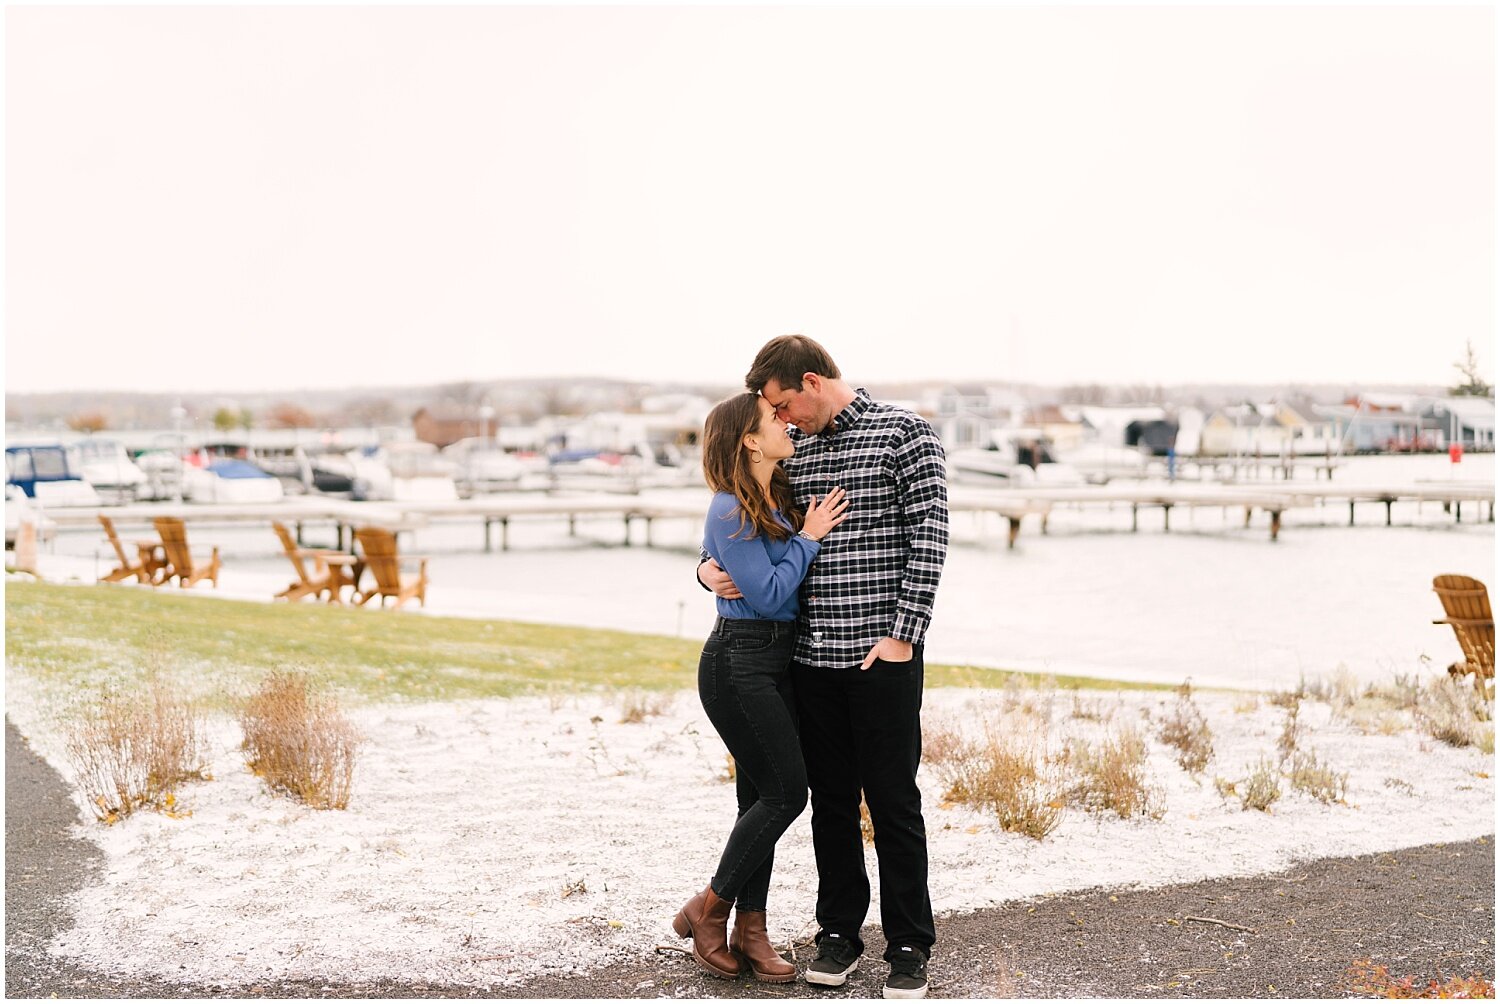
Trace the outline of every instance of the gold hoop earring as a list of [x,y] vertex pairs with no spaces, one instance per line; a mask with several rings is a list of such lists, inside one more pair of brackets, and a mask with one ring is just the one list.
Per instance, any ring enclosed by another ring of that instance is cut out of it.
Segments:
[[759,449],[750,451],[752,455],[751,458],[752,463],[758,464],[762,463],[764,458],[763,451]]

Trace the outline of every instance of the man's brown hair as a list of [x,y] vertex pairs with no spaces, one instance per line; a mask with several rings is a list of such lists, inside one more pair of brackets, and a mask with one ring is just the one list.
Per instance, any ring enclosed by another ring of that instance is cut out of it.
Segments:
[[760,350],[745,378],[746,389],[753,393],[759,393],[772,378],[785,390],[801,391],[803,374],[810,372],[823,377],[838,379],[842,375],[829,353],[816,341],[804,335],[796,334],[773,338]]

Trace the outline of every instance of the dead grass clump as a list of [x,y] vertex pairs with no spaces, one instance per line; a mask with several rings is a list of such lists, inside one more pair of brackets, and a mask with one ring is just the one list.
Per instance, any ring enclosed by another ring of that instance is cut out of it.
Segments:
[[161,678],[152,676],[145,695],[107,691],[97,703],[74,719],[66,732],[65,751],[78,776],[78,783],[97,819],[110,824],[144,806],[171,813],[176,803],[175,789],[188,780],[206,779],[204,727],[200,712],[191,704],[173,695]]
[[1303,792],[1324,803],[1344,802],[1349,774],[1334,772],[1326,762],[1321,762],[1313,751],[1299,752],[1293,755],[1287,778],[1293,789]]
[[662,716],[670,710],[673,700],[673,695],[666,693],[654,693],[637,690],[630,690],[621,695],[621,724],[636,724],[644,722],[647,718]]
[[1371,959],[1360,959],[1353,962],[1339,985],[1339,989],[1351,994],[1390,999],[1494,999],[1495,989],[1492,981],[1477,973],[1468,977],[1452,976],[1441,982],[1437,979],[1431,979],[1424,985],[1418,985],[1413,977],[1393,977],[1386,966],[1373,963]]
[[1045,678],[1035,687],[1024,685],[1013,677],[1007,680],[1002,692],[1002,709],[1007,714],[1020,714],[1046,722],[1051,722],[1056,692],[1056,679],[1050,676]]
[[1069,800],[1092,812],[1112,811],[1122,818],[1141,815],[1156,819],[1165,813],[1164,793],[1146,783],[1146,743],[1134,728],[1125,728],[1094,745],[1076,739],[1067,747],[1066,760],[1076,779],[1068,793]]
[[1300,703],[1295,702],[1286,707],[1287,714],[1277,746],[1283,762],[1290,758],[1297,749],[1297,745],[1302,733],[1298,723],[1298,717],[1300,709]]
[[1212,734],[1201,711],[1193,700],[1190,685],[1186,682],[1177,690],[1177,700],[1170,716],[1163,724],[1158,733],[1158,740],[1177,749],[1177,762],[1183,769],[1195,774],[1202,773],[1213,755]]
[[254,773],[263,778],[273,790],[284,791],[315,809],[346,809],[350,795],[357,753],[363,739],[332,698],[314,693],[306,673],[277,671],[268,675],[257,692],[248,700],[240,716],[247,762]]
[[1084,700],[1076,691],[1072,698],[1072,706],[1069,714],[1070,718],[1104,723],[1108,723],[1113,717],[1114,711],[1113,707],[1106,708],[1102,699],[1098,698]]
[[988,730],[983,741],[964,742],[944,761],[937,764],[939,776],[946,786],[945,800],[967,804],[993,813],[1004,831],[1023,834],[1039,841],[1060,824],[1064,804],[1062,796],[1042,773],[1045,766],[1044,734],[1007,733],[1004,739],[993,730]]
[[923,725],[921,762],[937,766],[949,763],[963,755],[968,746],[961,733],[946,722],[938,722]]
[[1353,703],[1361,694],[1364,689],[1357,678],[1346,666],[1340,665],[1331,678],[1318,678],[1311,681],[1304,680],[1299,683],[1299,691],[1304,697],[1328,703],[1337,712]]
[[1260,703],[1259,699],[1255,694],[1250,694],[1237,699],[1233,706],[1233,711],[1237,714],[1245,714],[1252,713],[1260,708]]
[[875,838],[874,825],[866,802],[862,793],[860,805],[860,830],[863,843],[867,846],[873,846]]
[[1281,790],[1279,778],[1275,765],[1263,758],[1257,764],[1243,783],[1243,788],[1237,792],[1241,800],[1243,810],[1256,809],[1262,811],[1269,811],[1269,806],[1281,797]]
[[1472,746],[1487,752],[1493,752],[1494,728],[1490,706],[1469,683],[1445,676],[1430,682],[1419,694],[1416,717],[1425,732],[1438,740],[1456,747]]
[[1298,705],[1303,695],[1301,683],[1296,691],[1284,691],[1271,693],[1266,699],[1272,705],[1286,709],[1292,708]]

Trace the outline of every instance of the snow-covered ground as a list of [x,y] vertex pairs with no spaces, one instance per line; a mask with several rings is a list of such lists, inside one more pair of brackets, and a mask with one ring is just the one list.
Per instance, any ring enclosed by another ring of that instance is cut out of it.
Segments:
[[[396,977],[492,986],[639,957],[672,936],[668,924],[679,905],[708,880],[735,810],[722,747],[691,692],[682,692],[659,717],[624,725],[619,696],[591,695],[364,709],[356,718],[368,737],[347,811],[314,811],[268,793],[241,761],[233,722],[215,723],[212,780],[183,790],[186,819],[141,812],[116,825],[83,827],[106,851],[106,871],[74,903],[76,922],[51,948],[101,969],[234,985],[297,975],[333,980]],[[1150,780],[1164,795],[1162,818],[1125,820],[1068,809],[1061,827],[1041,841],[1001,831],[995,818],[962,806],[943,806],[940,770],[927,764],[921,774],[931,853],[931,891],[937,912],[983,907],[1018,898],[1099,886],[1142,886],[1278,870],[1300,860],[1471,838],[1494,832],[1492,757],[1439,744],[1415,731],[1364,735],[1311,700],[1302,705],[1303,747],[1349,776],[1346,804],[1324,804],[1288,789],[1267,814],[1219,797],[1213,778],[1241,779],[1263,755],[1274,759],[1286,712],[1270,703],[1227,694],[1196,697],[1214,734],[1215,758],[1199,779],[1178,768],[1170,748],[1150,739]],[[770,904],[771,933],[777,941],[811,932],[816,877],[806,815],[781,840]],[[1005,704],[1002,692],[934,689],[923,713],[929,732],[954,727],[975,735]],[[1153,737],[1175,700],[1169,692],[1086,695],[1084,709]],[[18,726],[49,759],[62,766],[57,738],[13,673],[9,706]],[[1096,734],[1101,725],[1076,716],[1069,695],[1059,695],[1049,709],[1053,749],[1070,733]]]

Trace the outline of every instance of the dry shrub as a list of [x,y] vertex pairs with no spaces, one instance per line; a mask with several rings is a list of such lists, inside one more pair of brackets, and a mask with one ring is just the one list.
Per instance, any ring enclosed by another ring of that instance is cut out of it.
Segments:
[[1300,703],[1295,702],[1286,707],[1287,715],[1277,746],[1283,761],[1289,759],[1296,750],[1301,731],[1298,722]]
[[263,778],[272,789],[284,791],[315,809],[346,808],[350,795],[357,753],[363,739],[332,698],[313,693],[306,673],[277,671],[269,674],[257,692],[250,698],[240,716],[247,762],[254,773]]
[[1250,694],[1237,699],[1233,707],[1233,711],[1237,714],[1243,714],[1252,713],[1260,708],[1260,702],[1258,696]]
[[77,772],[79,784],[96,818],[110,824],[144,806],[170,812],[176,804],[175,791],[185,780],[206,779],[204,728],[200,713],[193,705],[173,695],[160,677],[151,676],[144,695],[106,691],[96,705],[80,713],[69,725],[64,749]]
[[1275,766],[1269,760],[1262,758],[1243,782],[1243,790],[1238,792],[1243,810],[1256,809],[1262,811],[1268,811],[1271,804],[1280,798],[1281,792],[1279,777]]
[[1024,686],[1013,677],[1007,680],[1002,693],[1002,708],[1006,714],[1018,713],[1046,722],[1051,722],[1054,701],[1056,696],[1056,678],[1045,677],[1039,686],[1034,688]]
[[1003,830],[1022,834],[1040,840],[1055,829],[1062,819],[1063,795],[1042,773],[1045,762],[1043,735],[1007,732],[1004,738],[994,729],[987,729],[984,740],[969,742],[959,740],[946,757],[937,764],[939,776],[946,786],[945,800],[962,803],[994,813]]
[[1494,732],[1491,708],[1470,684],[1445,676],[1430,682],[1419,694],[1416,717],[1425,732],[1443,742],[1456,747],[1473,746],[1485,752],[1493,752]]
[[1177,699],[1172,714],[1162,726],[1158,734],[1158,740],[1177,749],[1177,761],[1183,769],[1195,774],[1200,773],[1205,769],[1213,754],[1212,734],[1202,713],[1193,700],[1190,685],[1185,682],[1177,691]]
[[1340,665],[1331,678],[1317,678],[1311,681],[1302,680],[1299,684],[1299,692],[1305,697],[1327,703],[1337,712],[1353,703],[1360,695],[1363,689],[1357,678],[1346,666]]
[[1335,717],[1345,721],[1365,734],[1395,735],[1409,727],[1405,713],[1416,709],[1419,687],[1415,678],[1397,674],[1391,684],[1373,684],[1361,687],[1353,681],[1352,674],[1346,679],[1342,674],[1335,680],[1336,688],[1330,703]]
[[1310,751],[1304,752],[1299,751],[1293,755],[1287,778],[1293,789],[1303,792],[1325,803],[1343,802],[1347,787],[1348,773],[1335,773],[1326,762],[1320,762],[1315,752]]
[[624,692],[621,697],[621,724],[636,724],[644,722],[647,718],[661,716],[667,713],[672,704],[673,695],[663,693],[652,693],[636,690]]
[[874,824],[866,800],[861,793],[860,812],[860,829],[862,840],[866,846],[874,846],[875,837]]
[[968,745],[959,731],[945,721],[923,725],[921,761],[935,766],[948,763],[963,755]]
[[1386,966],[1373,963],[1371,959],[1361,959],[1353,962],[1338,986],[1345,993],[1391,999],[1494,999],[1495,989],[1492,981],[1477,973],[1468,977],[1452,976],[1442,982],[1431,978],[1425,986],[1417,986],[1413,977],[1392,978]]
[[1301,683],[1296,691],[1284,691],[1271,693],[1266,699],[1272,705],[1286,709],[1295,708],[1302,698],[1302,686]]
[[1072,699],[1072,706],[1069,714],[1070,718],[1106,723],[1113,718],[1114,708],[1105,708],[1102,699],[1097,698],[1089,700],[1084,700],[1075,692]]
[[1156,819],[1165,814],[1164,795],[1159,789],[1147,785],[1146,764],[1147,750],[1144,738],[1131,727],[1106,737],[1095,746],[1079,739],[1069,743],[1065,758],[1077,779],[1068,792],[1069,800],[1092,812],[1112,811],[1122,818],[1141,815]]

